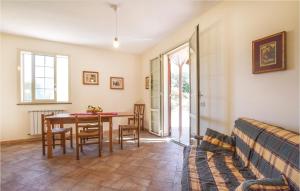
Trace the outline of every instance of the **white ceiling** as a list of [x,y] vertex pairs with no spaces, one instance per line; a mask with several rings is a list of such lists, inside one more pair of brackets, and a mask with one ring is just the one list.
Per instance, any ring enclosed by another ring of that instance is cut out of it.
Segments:
[[115,32],[115,19],[113,10],[109,7],[109,3],[117,3],[120,5],[119,14],[119,34],[120,46],[118,50],[133,53],[140,53],[153,46],[166,36],[189,20],[216,4],[216,1],[191,0],[93,0],[2,0],[2,8],[1,31],[5,32],[37,38],[61,42],[85,45],[109,49],[112,49],[112,42]]

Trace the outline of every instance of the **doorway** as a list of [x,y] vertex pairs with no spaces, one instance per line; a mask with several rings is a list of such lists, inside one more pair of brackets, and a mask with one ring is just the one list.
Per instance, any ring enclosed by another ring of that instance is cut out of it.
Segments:
[[168,64],[168,97],[169,131],[169,136],[174,140],[185,145],[189,145],[190,139],[190,76],[189,53],[189,47],[188,43],[174,50],[167,54]]
[[199,90],[200,85],[199,58],[199,26],[196,26],[195,30],[187,42],[170,51],[168,51],[151,60],[150,59],[151,81],[151,115],[150,132],[159,136],[166,136],[170,137],[175,141],[185,145],[198,144],[200,143],[194,138],[199,135],[200,129],[199,117],[200,115],[199,101],[200,97]]

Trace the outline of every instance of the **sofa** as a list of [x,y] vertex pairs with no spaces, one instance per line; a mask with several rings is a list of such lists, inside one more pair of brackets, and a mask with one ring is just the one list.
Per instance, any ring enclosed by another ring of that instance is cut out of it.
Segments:
[[[300,137],[298,133],[286,130],[280,127],[261,122],[253,119],[245,118],[239,118],[235,123],[231,136],[225,135],[213,130],[208,129],[199,146],[188,146],[184,148],[184,153],[182,183],[182,190],[210,191],[243,190],[286,190],[299,191],[300,178],[299,165],[299,147]],[[275,184],[279,182],[282,184]]]

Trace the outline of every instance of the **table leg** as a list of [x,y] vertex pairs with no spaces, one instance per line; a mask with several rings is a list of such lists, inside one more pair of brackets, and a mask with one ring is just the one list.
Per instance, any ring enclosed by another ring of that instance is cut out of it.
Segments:
[[110,117],[109,120],[109,142],[110,152],[113,152],[113,136],[112,138],[113,134],[113,128],[112,121],[112,117]]
[[[61,146],[63,149],[63,154],[67,153],[66,152],[66,142],[65,138],[66,140],[65,134],[66,133],[62,134],[61,135]],[[62,127],[63,129],[64,125],[62,121],[61,120],[59,124],[61,129]]]
[[48,158],[52,158],[52,133],[51,124],[49,120],[47,120],[47,145],[48,145],[47,149],[48,147],[47,152],[47,156]]
[[65,133],[61,134],[61,143],[63,150],[63,154],[66,154],[66,140]]

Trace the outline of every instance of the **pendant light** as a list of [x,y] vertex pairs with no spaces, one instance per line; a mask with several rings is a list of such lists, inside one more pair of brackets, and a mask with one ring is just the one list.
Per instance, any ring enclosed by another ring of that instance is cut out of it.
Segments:
[[112,8],[115,12],[115,36],[113,40],[113,46],[114,48],[118,48],[120,44],[119,42],[118,35],[118,5],[111,5]]

